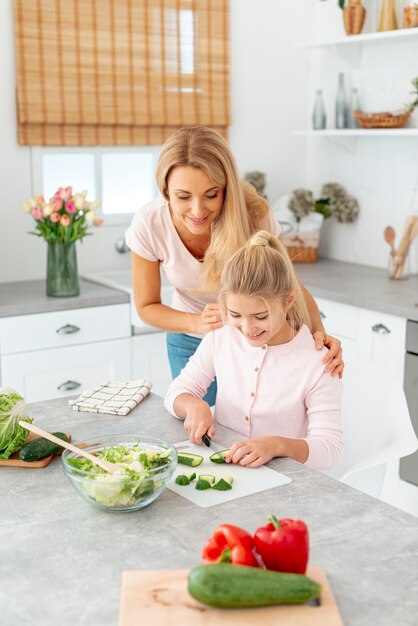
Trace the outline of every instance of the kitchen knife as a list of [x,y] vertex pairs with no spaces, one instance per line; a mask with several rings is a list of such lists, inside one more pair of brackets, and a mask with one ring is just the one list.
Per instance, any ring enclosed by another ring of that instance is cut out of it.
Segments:
[[211,439],[206,433],[202,436],[202,440],[207,447],[210,447],[211,443]]

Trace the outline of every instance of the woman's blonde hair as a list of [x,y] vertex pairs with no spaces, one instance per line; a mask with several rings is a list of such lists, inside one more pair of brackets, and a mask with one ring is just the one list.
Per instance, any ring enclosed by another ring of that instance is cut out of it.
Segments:
[[287,312],[286,319],[295,330],[303,324],[310,326],[310,321],[308,312],[293,265],[284,245],[274,236],[266,231],[259,231],[249,239],[247,243],[232,256],[222,272],[221,283],[220,301],[224,317],[227,317],[226,300],[226,295],[230,293],[263,298],[267,304],[274,299],[287,299],[294,288],[296,291],[296,300]]
[[172,134],[165,143],[160,154],[156,172],[158,186],[163,196],[168,200],[168,179],[171,172],[175,167],[190,167],[202,170],[219,187],[224,190],[225,195],[223,209],[212,224],[211,240],[203,261],[203,279],[200,287],[202,291],[213,292],[219,288],[221,271],[227,261],[248,239],[268,212],[269,208],[267,202],[247,183],[240,182],[235,161],[226,140],[215,130],[204,126],[195,126],[181,129]]

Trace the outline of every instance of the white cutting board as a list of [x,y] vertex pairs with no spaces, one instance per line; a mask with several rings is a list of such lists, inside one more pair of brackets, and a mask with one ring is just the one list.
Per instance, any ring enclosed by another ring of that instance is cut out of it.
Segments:
[[[217,451],[225,449],[227,446],[222,447],[217,444],[212,444],[210,448],[194,444],[189,441],[174,444],[178,451],[197,454],[204,457],[203,462],[195,468],[179,463],[168,485],[168,488],[199,506],[204,508],[224,503],[236,499],[290,483],[291,478],[264,466],[257,468],[249,468],[231,463],[217,464],[210,461],[209,457]],[[227,476],[233,476],[232,490],[220,491],[213,489],[209,489],[202,491],[196,490],[195,486],[198,476],[204,474],[211,474],[219,478]],[[175,483],[176,477],[180,474],[190,474],[196,472],[196,478],[190,485],[182,486]]]

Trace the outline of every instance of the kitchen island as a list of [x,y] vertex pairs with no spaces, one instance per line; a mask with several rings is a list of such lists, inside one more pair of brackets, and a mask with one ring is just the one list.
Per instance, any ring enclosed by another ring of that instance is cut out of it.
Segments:
[[[35,469],[0,467],[1,484],[0,605],[1,624],[11,626],[117,626],[122,572],[126,570],[191,568],[199,563],[202,544],[220,522],[240,525],[251,531],[264,524],[269,513],[306,520],[310,530],[311,546],[310,563],[325,568],[346,626],[416,626],[418,610],[418,519],[291,460],[278,458],[268,466],[291,477],[290,484],[207,509],[200,508],[168,489],[146,508],[130,513],[103,512],[91,506],[78,495],[64,475],[60,459],[56,457],[47,468]],[[51,431],[71,432],[74,442],[114,433],[157,436],[173,443],[185,440],[183,424],[165,411],[161,397],[151,394],[126,417],[73,412],[64,398],[30,405],[30,413],[37,425]],[[227,447],[238,437],[231,431],[218,426],[215,440]]]

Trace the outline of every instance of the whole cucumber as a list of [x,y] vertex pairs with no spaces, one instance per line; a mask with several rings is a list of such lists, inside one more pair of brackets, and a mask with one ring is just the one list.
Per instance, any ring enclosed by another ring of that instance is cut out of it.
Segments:
[[[37,461],[61,451],[62,447],[42,437],[39,437],[29,442],[22,447],[19,452],[19,458],[24,461],[29,462]],[[62,440],[68,441],[67,434],[60,432],[51,433]]]
[[221,564],[209,564],[196,567],[190,573],[188,579],[188,590],[191,596],[203,604],[223,608],[241,608],[263,606],[279,604],[303,604],[319,596],[321,589],[320,585],[311,579],[303,575],[290,573],[283,573],[241,565]]

